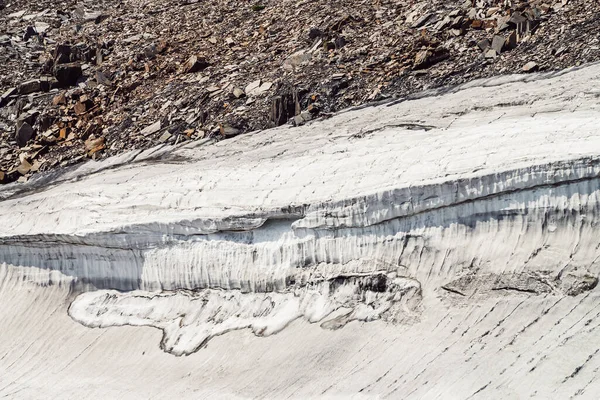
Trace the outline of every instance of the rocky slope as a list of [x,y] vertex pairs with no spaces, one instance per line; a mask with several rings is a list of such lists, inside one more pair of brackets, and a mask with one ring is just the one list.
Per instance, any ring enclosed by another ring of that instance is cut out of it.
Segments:
[[1,319],[8,322],[0,333],[0,394],[9,397],[149,397],[153,395],[230,398],[384,397],[389,398],[595,398],[600,361],[596,341],[600,238],[597,234],[600,187],[600,142],[597,132],[600,91],[589,86],[600,78],[600,64],[556,73],[516,75],[477,81],[451,89],[423,93],[416,99],[357,109],[296,128],[282,127],[217,142],[205,140],[136,151],[2,187],[0,191],[0,262]]
[[555,70],[597,60],[600,54],[599,34],[600,4],[583,0],[552,0],[358,1],[203,1],[189,0],[117,1],[113,0],[69,2],[54,1],[2,0],[0,8],[0,182],[24,181],[34,173],[92,158],[99,159],[133,149],[145,149],[160,143],[177,143],[205,138],[220,139],[288,123],[299,125],[351,106],[405,96],[427,88],[450,85],[493,75],[540,70]]

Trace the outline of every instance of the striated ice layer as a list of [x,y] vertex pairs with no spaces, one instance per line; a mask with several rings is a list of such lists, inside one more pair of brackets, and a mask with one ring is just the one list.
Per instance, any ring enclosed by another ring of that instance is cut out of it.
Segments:
[[[186,359],[211,353],[204,362],[214,391],[191,384],[181,396],[194,398],[194,393],[276,398],[366,394],[394,398],[443,398],[447,392],[458,398],[510,398],[515,397],[568,398],[592,394],[600,361],[594,338],[600,326],[597,309],[600,250],[600,136],[598,132],[600,93],[589,86],[600,79],[599,64],[567,72],[490,80],[376,107],[357,109],[294,130],[283,127],[216,143],[204,142],[137,152],[37,178],[32,183],[0,187],[0,294],[8,305],[0,314],[13,321],[10,331],[28,338],[29,314],[76,343],[80,352],[57,355],[55,375],[94,349],[97,342],[116,346],[113,362],[127,372],[132,367],[118,355],[138,346],[114,331],[143,336],[154,352],[149,360],[130,354],[142,367],[155,360],[196,370]],[[23,364],[8,354],[20,343],[14,338],[0,355],[0,369]],[[117,397],[133,389],[118,378],[114,393],[98,387],[97,397]],[[21,390],[31,395],[16,372],[0,394]],[[250,347],[262,350],[242,350],[239,340],[246,333],[263,337]],[[310,357],[286,345],[287,337],[312,352]],[[231,378],[217,377],[224,353]],[[289,377],[267,391],[276,373]],[[261,358],[264,352],[281,357],[271,363]],[[57,354],[48,350],[40,360],[50,360]],[[231,349],[244,352],[248,358],[234,356]],[[183,381],[180,375],[171,381],[173,388]],[[365,346],[375,358],[363,355]]]
[[[312,268],[323,263],[341,266],[354,261],[371,260],[371,271],[377,271],[381,264],[386,265],[386,270],[414,278],[432,289],[457,276],[475,271],[501,273],[544,270],[558,273],[583,270],[593,274],[598,272],[600,236],[594,234],[598,218],[600,178],[590,177],[555,182],[548,179],[532,188],[479,198],[362,226],[306,228],[298,227],[303,218],[271,219],[259,227],[245,231],[230,231],[201,235],[179,235],[164,233],[115,232],[73,236],[53,235],[17,236],[3,239],[0,248],[3,261],[13,264],[55,269],[100,288],[124,290],[139,289],[150,291],[211,288],[249,292],[265,292],[285,290],[298,271]],[[587,168],[588,160],[572,162],[570,171]]]

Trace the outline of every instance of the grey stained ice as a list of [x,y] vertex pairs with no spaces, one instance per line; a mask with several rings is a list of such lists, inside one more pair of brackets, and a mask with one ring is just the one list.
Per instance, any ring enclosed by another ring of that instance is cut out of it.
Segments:
[[152,393],[181,397],[259,397],[518,398],[591,398],[600,388],[597,340],[600,240],[597,229],[600,203],[599,64],[557,73],[493,78],[392,103],[352,110],[295,129],[282,127],[224,141],[157,147],[38,177],[23,185],[9,185],[0,189],[0,293],[2,329],[0,333],[0,396],[33,397],[44,387],[50,397],[149,397]]

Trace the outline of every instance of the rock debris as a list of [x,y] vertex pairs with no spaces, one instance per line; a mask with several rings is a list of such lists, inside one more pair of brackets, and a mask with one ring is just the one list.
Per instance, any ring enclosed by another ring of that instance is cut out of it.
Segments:
[[355,0],[342,2],[293,0],[248,2],[214,0],[86,1],[81,2],[13,0],[0,3],[0,183],[26,180],[36,172],[164,143],[212,138],[216,140],[284,124],[301,125],[349,107],[382,100],[401,98],[422,90],[495,75],[561,69],[600,59],[600,3],[581,0],[485,0],[429,1]]

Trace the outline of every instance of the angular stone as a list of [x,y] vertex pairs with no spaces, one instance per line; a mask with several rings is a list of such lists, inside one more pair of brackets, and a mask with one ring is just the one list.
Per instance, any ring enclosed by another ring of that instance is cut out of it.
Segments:
[[497,54],[496,50],[490,48],[490,49],[485,52],[485,58],[488,59],[493,59],[497,57],[498,56],[498,52]]
[[52,101],[52,104],[56,106],[59,105],[64,104],[62,105],[66,104],[66,98],[65,93],[60,93],[54,97]]
[[440,47],[433,50],[424,50],[420,52],[416,55],[413,67],[414,70],[426,69],[448,58],[449,54],[447,49]]
[[474,29],[483,29],[484,27],[484,22],[481,20],[473,20],[471,23],[471,28]]
[[565,46],[561,46],[563,47],[558,48],[554,54],[555,56],[559,56],[568,52],[568,48]]
[[17,125],[20,125],[21,123],[26,122],[30,125],[33,126],[36,122],[38,116],[39,116],[40,112],[34,109],[20,115],[17,120]]
[[145,136],[148,136],[157,132],[160,131],[161,127],[161,121],[159,120],[143,129],[140,133]]
[[251,95],[253,91],[260,87],[261,83],[261,82],[259,79],[248,84],[245,89],[245,93],[248,95]]
[[520,13],[518,12],[513,13],[507,22],[509,26],[515,28],[518,33],[522,33],[530,31],[529,30],[529,20]]
[[244,96],[245,94],[244,90],[243,90],[239,88],[234,88],[233,93],[234,97],[239,98]]
[[491,47],[492,49],[496,51],[497,54],[501,54],[504,46],[505,40],[505,38],[501,36],[497,35],[495,35],[492,40]]
[[504,50],[511,50],[517,47],[517,33],[513,30],[508,36],[505,41],[504,46]]
[[458,28],[462,27],[464,20],[463,16],[456,16],[453,20],[451,24],[451,27],[454,28]]
[[27,143],[34,135],[34,131],[32,127],[28,122],[22,122],[17,124],[15,135],[15,139],[19,147],[24,147]]
[[39,21],[41,22],[35,22],[34,25],[35,29],[39,35],[47,31],[50,27],[51,26],[47,23],[43,22]]
[[184,73],[192,73],[201,71],[205,69],[209,66],[208,62],[203,58],[200,58],[194,55],[193,55],[183,64],[182,69]]
[[485,52],[488,48],[489,49],[491,44],[489,40],[487,39],[483,39],[477,43],[477,45],[480,49],[481,50]]
[[167,131],[160,136],[158,140],[160,143],[164,143],[168,141],[172,136],[172,134]]
[[83,102],[80,101],[76,103],[74,107],[75,113],[79,115],[86,113],[87,109],[86,104]]
[[19,19],[24,16],[27,11],[28,10],[20,10],[20,11],[13,13],[9,14],[8,17],[9,18]]
[[98,11],[94,12],[85,12],[83,16],[84,21],[89,22],[93,21],[96,24],[98,24],[108,17],[108,15],[102,12]]
[[32,166],[27,159],[23,158],[21,161],[21,163],[18,168],[17,166],[17,171],[22,175],[26,175],[31,170]]
[[19,94],[24,95],[25,95],[32,93],[41,91],[40,80],[35,79],[28,81],[24,82],[19,85]]
[[60,87],[60,84],[59,84],[57,79],[51,76],[43,76],[39,78],[40,84],[40,90],[44,92],[47,92],[53,89]]
[[259,88],[255,89],[255,95],[261,95],[269,90],[270,90],[273,85],[273,83],[271,82],[263,82]]
[[89,139],[85,141],[85,148],[87,152],[88,156],[90,156],[99,151],[104,149],[105,147],[105,140],[104,136],[99,138],[89,138]]
[[427,13],[418,19],[411,27],[411,28],[416,29],[425,26],[429,21],[435,14],[433,13]]
[[0,97],[0,107],[1,107],[8,103],[10,97],[16,94],[18,90],[18,89],[13,87],[6,90]]
[[53,70],[53,74],[56,79],[61,86],[74,86],[82,75],[82,71],[81,67],[79,63],[68,63],[64,64],[60,64],[56,65]]
[[533,61],[531,61],[527,63],[522,68],[524,72],[534,72],[538,70],[539,69],[539,65],[535,62]]
[[222,136],[227,138],[239,135],[242,131],[236,128],[228,125],[220,125],[219,129]]
[[486,17],[490,17],[499,11],[501,9],[498,7],[490,7],[486,12]]
[[514,27],[516,27],[520,24],[526,21],[528,19],[521,14],[522,13],[516,12],[512,14],[508,21],[508,24],[510,24]]
[[53,56],[55,65],[56,64],[63,64],[68,63],[70,62],[71,50],[71,46],[66,44],[60,44],[56,46]]

